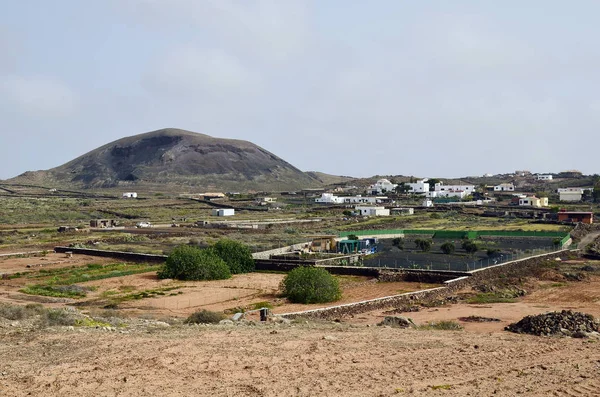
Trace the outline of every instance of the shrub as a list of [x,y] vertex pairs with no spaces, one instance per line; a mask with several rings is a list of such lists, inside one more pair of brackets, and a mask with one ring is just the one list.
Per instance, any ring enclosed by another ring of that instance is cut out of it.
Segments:
[[18,305],[0,304],[0,318],[4,318],[10,320],[20,320],[26,317],[26,312],[24,307]]
[[74,315],[64,310],[60,309],[53,309],[46,311],[45,316],[43,316],[42,323],[48,326],[71,326],[76,324],[76,319]]
[[341,293],[338,280],[333,277],[329,272],[321,268],[301,266],[292,270],[284,279],[282,283],[283,294],[292,302],[297,303],[320,303],[329,302],[337,300],[341,297]]
[[454,243],[450,242],[445,242],[447,243],[442,244],[440,248],[443,253],[448,255],[454,253],[455,251],[455,247]]
[[218,324],[221,320],[225,319],[225,315],[222,313],[204,310],[196,312],[189,316],[185,321],[186,324]]
[[248,246],[234,240],[222,239],[217,242],[213,247],[214,251],[228,266],[231,274],[247,273],[255,270],[255,266],[251,251]]
[[477,244],[470,240],[464,240],[461,245],[462,247],[467,253],[472,254],[473,254],[478,251],[479,248],[478,248]]
[[402,238],[397,237],[392,240],[392,245],[396,247],[401,250],[404,248],[404,239]]
[[420,329],[429,330],[449,330],[453,331],[458,330],[462,330],[463,328],[458,322],[450,320],[440,320],[442,321],[432,322],[426,325],[419,327]]
[[351,235],[348,235],[346,239],[349,240],[359,240],[359,237],[358,236],[354,234],[349,234]]
[[417,248],[424,252],[426,252],[430,250],[432,245],[432,241],[427,239],[421,239],[419,238],[414,241]]
[[431,219],[441,219],[442,217],[442,215],[438,213],[431,213],[430,216]]
[[163,268],[158,273],[158,278],[169,278],[183,280],[209,280],[226,279],[231,277],[231,273],[226,263],[211,249],[201,250],[197,248],[183,245],[174,249],[168,257]]

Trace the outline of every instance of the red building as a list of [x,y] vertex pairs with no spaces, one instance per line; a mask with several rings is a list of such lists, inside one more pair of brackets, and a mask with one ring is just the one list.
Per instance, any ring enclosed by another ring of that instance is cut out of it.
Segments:
[[564,222],[580,223],[593,224],[593,212],[574,212],[562,211],[558,213],[558,220]]

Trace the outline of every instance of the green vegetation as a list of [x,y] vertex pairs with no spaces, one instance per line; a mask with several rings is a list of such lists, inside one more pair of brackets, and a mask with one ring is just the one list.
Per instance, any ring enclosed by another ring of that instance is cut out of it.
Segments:
[[433,390],[448,390],[452,389],[452,385],[447,384],[443,384],[441,385],[433,385],[429,387]]
[[397,237],[392,240],[392,245],[396,247],[401,250],[405,249],[404,248],[404,239],[402,238]]
[[163,279],[168,278],[182,280],[213,280],[226,279],[231,277],[231,273],[225,261],[220,257],[211,249],[206,249],[202,250],[191,246],[182,245],[174,249],[168,257],[164,266],[158,273],[158,277]]
[[76,286],[59,286],[57,287],[49,285],[31,285],[23,288],[19,291],[26,294],[33,295],[56,297],[75,298],[81,298],[86,296],[86,289]]
[[262,302],[257,302],[252,304],[250,310],[257,310],[263,308],[272,309],[273,307],[273,306],[270,302],[264,301]]
[[427,324],[419,326],[418,329],[425,330],[448,330],[453,331],[462,330],[463,328],[458,322],[450,320],[441,320],[443,321],[431,322]]
[[212,246],[212,247],[217,255],[226,263],[230,270],[231,274],[247,273],[255,270],[255,267],[251,252],[247,245],[244,244],[237,241],[226,239],[222,239]]
[[442,244],[440,248],[443,253],[449,255],[455,252],[455,246],[453,242],[447,242],[443,244]]
[[414,240],[414,242],[417,248],[424,252],[427,252],[431,250],[432,244],[432,240],[428,239],[424,239],[418,238]]
[[318,303],[331,302],[337,300],[341,297],[341,291],[339,285],[339,281],[323,268],[309,267],[305,267],[301,266],[292,270],[284,279],[282,283],[283,294],[292,302],[297,303]]
[[225,315],[222,313],[204,310],[196,312],[189,316],[185,321],[186,324],[218,324],[221,320],[225,319]]
[[461,246],[468,254],[472,254],[476,253],[479,249],[479,248],[476,243],[470,240],[466,239],[464,241],[463,239]]
[[182,286],[172,286],[170,287],[165,287],[153,289],[145,290],[141,291],[118,296],[111,298],[112,303],[118,303],[126,301],[143,299],[169,295],[169,296],[181,294],[182,292],[173,293],[167,294],[167,292],[173,291],[182,288]]
[[514,295],[496,292],[487,292],[485,293],[480,293],[468,299],[466,303],[473,304],[480,304],[501,303],[513,303],[516,301]]
[[118,277],[155,271],[160,268],[160,265],[136,264],[117,263],[115,264],[102,265],[100,264],[89,264],[85,266],[63,268],[48,270],[42,269],[25,277],[32,279],[45,279],[45,285],[68,285],[109,278]]
[[348,235],[346,239],[349,240],[359,240],[359,237],[358,236],[354,234],[349,234],[351,235]]

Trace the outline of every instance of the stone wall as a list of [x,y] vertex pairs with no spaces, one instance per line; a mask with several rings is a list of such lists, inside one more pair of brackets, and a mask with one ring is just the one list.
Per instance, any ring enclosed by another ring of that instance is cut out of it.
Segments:
[[502,277],[525,277],[531,274],[533,270],[543,263],[549,260],[553,261],[557,258],[566,258],[570,251],[562,250],[556,252],[505,263],[473,271],[466,275],[444,282],[445,286],[436,288],[358,302],[307,311],[283,314],[282,316],[290,318],[315,318],[332,320],[367,312],[406,305],[416,301],[429,302],[445,298],[468,286]]

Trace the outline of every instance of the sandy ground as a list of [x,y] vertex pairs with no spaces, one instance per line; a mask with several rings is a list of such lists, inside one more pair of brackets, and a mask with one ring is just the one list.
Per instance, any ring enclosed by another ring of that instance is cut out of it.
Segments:
[[381,396],[404,395],[451,396],[597,396],[600,389],[600,350],[596,341],[566,338],[548,338],[511,334],[506,332],[476,333],[465,331],[430,331],[338,324],[308,324],[250,326],[185,326],[143,331],[105,332],[95,329],[5,334],[0,342],[0,396],[191,396]]
[[[429,396],[600,396],[600,339],[581,339],[520,335],[504,332],[504,326],[525,316],[554,310],[573,309],[600,317],[600,276],[592,276],[586,281],[539,281],[531,293],[514,303],[475,305],[459,303],[403,314],[419,324],[440,320],[459,321],[465,328],[460,331],[443,331],[416,329],[400,329],[376,326],[390,309],[356,315],[339,323],[294,321],[290,324],[267,324],[199,326],[173,325],[151,321],[145,326],[128,326],[111,330],[88,327],[56,327],[39,330],[24,329],[18,322],[0,321],[0,396],[208,396],[389,396],[404,395]],[[371,295],[402,291],[409,287],[387,283],[376,284],[365,280],[347,289],[347,300],[365,299]],[[279,283],[277,278],[244,276],[238,279],[225,280],[211,286],[226,289],[235,285],[267,290]],[[459,318],[471,315],[499,318],[501,322],[485,323],[460,322]],[[154,282],[147,274],[120,278],[124,284]],[[106,278],[95,283],[114,287],[113,282]],[[172,311],[148,311],[163,317]]]

